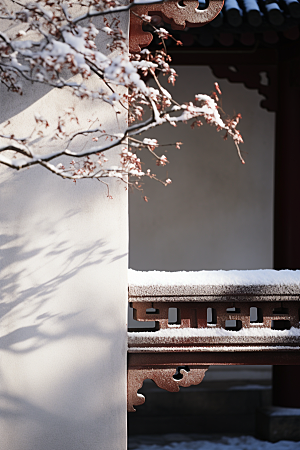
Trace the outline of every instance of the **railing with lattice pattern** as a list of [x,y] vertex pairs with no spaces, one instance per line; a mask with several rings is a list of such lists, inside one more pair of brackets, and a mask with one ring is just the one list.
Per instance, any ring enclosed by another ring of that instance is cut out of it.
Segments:
[[[209,365],[216,364],[300,364],[300,271],[283,271],[263,270],[261,271],[233,271],[172,273],[152,272],[147,273],[130,271],[129,282],[129,300],[135,322],[143,326],[130,329],[128,335],[128,392],[129,410],[134,411],[134,405],[140,404],[144,401],[136,392],[146,378],[154,379],[159,386],[168,390],[179,390],[180,385],[185,386],[201,382]],[[177,381],[174,375],[180,369],[185,377]]]

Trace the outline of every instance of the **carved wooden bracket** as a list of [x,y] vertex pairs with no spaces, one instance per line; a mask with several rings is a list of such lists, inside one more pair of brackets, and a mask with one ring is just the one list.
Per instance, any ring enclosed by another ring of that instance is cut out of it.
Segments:
[[148,46],[151,42],[153,38],[151,33],[142,31],[143,21],[140,17],[143,15],[157,15],[163,18],[164,22],[171,24],[172,28],[176,30],[182,30],[186,27],[197,27],[205,25],[214,19],[219,13],[223,6],[224,0],[210,0],[209,3],[208,8],[204,10],[197,9],[199,5],[198,0],[184,0],[180,2],[177,0],[169,0],[158,4],[143,4],[132,7],[130,17],[130,35],[129,39],[131,52],[140,52],[142,48]]
[[137,392],[142,387],[144,380],[149,379],[153,380],[157,386],[170,392],[179,392],[180,386],[187,387],[201,383],[209,366],[203,366],[200,368],[189,368],[185,366],[180,367],[153,369],[154,368],[144,369],[128,368],[128,382],[127,405],[128,412],[132,412],[136,411],[134,407],[143,404],[145,401],[145,397]]
[[[232,66],[212,64],[210,66],[215,76],[219,78],[226,78],[228,81],[242,83],[249,89],[256,89],[259,93],[265,97],[260,104],[262,108],[272,112],[277,111],[278,74],[278,69],[276,65],[250,64],[236,64]],[[267,75],[268,81],[266,84],[262,84],[261,77],[262,72]]]

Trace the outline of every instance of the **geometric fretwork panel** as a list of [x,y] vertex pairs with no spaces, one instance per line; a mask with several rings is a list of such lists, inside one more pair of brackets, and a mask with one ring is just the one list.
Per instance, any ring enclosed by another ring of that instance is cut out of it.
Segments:
[[171,304],[166,302],[132,302],[131,306],[133,309],[133,318],[138,321],[144,322],[155,321],[156,326],[155,330],[178,328],[197,328],[212,327],[228,329],[239,329],[243,328],[260,327],[274,329],[288,329],[292,327],[299,327],[299,301],[275,302],[269,302],[228,302],[194,302],[190,303],[184,302],[172,302]]

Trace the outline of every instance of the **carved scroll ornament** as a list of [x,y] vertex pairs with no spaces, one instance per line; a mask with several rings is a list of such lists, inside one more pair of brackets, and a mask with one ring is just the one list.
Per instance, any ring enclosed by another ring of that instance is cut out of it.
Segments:
[[134,6],[131,10],[130,23],[130,52],[140,52],[142,48],[148,46],[151,42],[153,38],[151,32],[144,32],[142,28],[143,24],[143,20],[139,17],[143,15],[152,15],[154,14],[162,17],[165,22],[171,24],[172,28],[176,30],[182,30],[186,27],[200,27],[212,21],[219,13],[223,6],[224,0],[210,0],[207,9],[201,10],[197,9],[199,5],[198,0],[184,0],[180,2],[177,0],[168,0],[162,3],[146,5],[144,4]]
[[203,379],[208,366],[202,366],[202,368],[195,368],[179,367],[176,371],[176,367],[172,368],[150,369],[128,369],[128,384],[127,405],[127,409],[130,413],[136,411],[134,406],[142,405],[145,401],[145,397],[137,392],[142,387],[144,380],[149,379],[153,380],[157,386],[170,392],[179,392],[180,386],[187,387],[199,384]]

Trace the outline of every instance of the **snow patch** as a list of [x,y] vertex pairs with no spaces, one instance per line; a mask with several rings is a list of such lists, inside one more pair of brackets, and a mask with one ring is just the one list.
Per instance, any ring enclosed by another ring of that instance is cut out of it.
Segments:
[[271,416],[300,416],[300,408],[294,408],[276,407],[272,407],[271,409],[270,407],[270,412]]
[[128,334],[130,341],[139,340],[143,338],[149,338],[152,340],[161,341],[167,338],[172,338],[175,340],[179,338],[184,338],[188,339],[193,337],[197,338],[210,337],[252,337],[256,338],[269,337],[300,337],[300,328],[291,327],[289,330],[276,330],[264,327],[259,328],[255,327],[256,328],[243,328],[238,331],[233,331],[220,328],[189,328],[163,329],[153,332],[129,332]]
[[168,272],[152,271],[146,272],[129,269],[129,295],[136,296],[160,296],[167,295],[171,296],[188,295],[217,295],[238,294],[279,295],[300,295],[300,270],[286,270],[278,271],[269,269],[255,270],[233,270],[227,271],[223,270],[215,271],[183,272]]
[[155,285],[164,286],[169,285],[176,286],[199,285],[217,285],[222,286],[227,285],[241,286],[239,285],[256,286],[263,285],[267,286],[272,285],[283,285],[296,284],[300,287],[300,270],[286,270],[278,271],[270,269],[252,270],[232,270],[228,271],[222,270],[214,271],[182,272],[142,271],[137,271],[129,268],[129,284],[132,286],[150,286]]
[[274,346],[260,345],[251,346],[247,345],[239,346],[217,346],[205,346],[201,347],[197,346],[181,347],[175,346],[177,347],[166,346],[168,347],[148,347],[150,346],[142,347],[134,347],[130,346],[128,349],[128,353],[152,353],[155,349],[155,353],[184,352],[194,352],[199,353],[203,352],[220,353],[229,352],[227,353],[242,352],[258,352],[274,350],[279,351],[285,351],[290,350],[299,352],[300,348],[299,346],[278,345]]
[[242,436],[240,437],[223,437],[220,439],[211,441],[205,440],[201,440],[189,442],[174,442],[163,445],[141,445],[135,450],[235,450],[233,449],[242,450],[300,450],[300,442],[284,441],[280,441],[276,443],[272,443],[264,441],[261,441],[250,436]]

